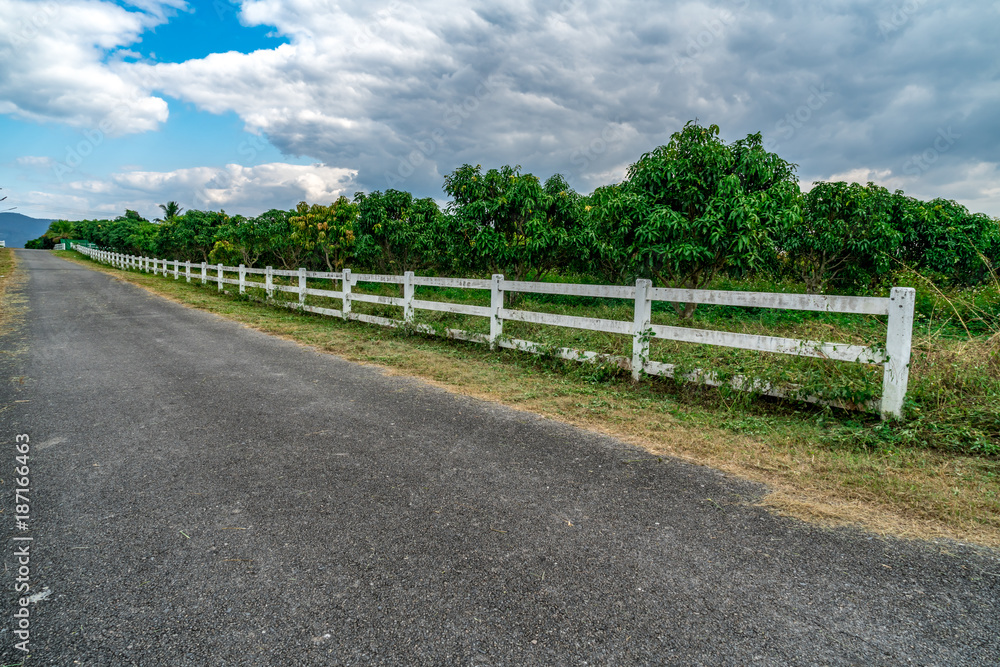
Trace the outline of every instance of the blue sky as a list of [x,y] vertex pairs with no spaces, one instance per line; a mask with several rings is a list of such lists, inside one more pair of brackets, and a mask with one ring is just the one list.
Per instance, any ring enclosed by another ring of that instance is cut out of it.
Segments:
[[809,3],[741,0],[656,2],[650,0],[372,1],[285,0],[205,1],[6,0],[0,19],[0,186],[18,212],[37,217],[110,217],[132,208],[154,217],[159,203],[174,199],[184,207],[254,214],[272,207],[291,208],[299,201],[328,203],[341,194],[394,187],[441,200],[443,176],[463,164],[518,164],[542,178],[561,172],[581,193],[621,179],[631,161],[665,141],[689,120],[718,124],[727,141],[762,131],[767,145],[797,166],[803,188],[817,180],[873,181],[924,198],[944,197],[1000,217],[1000,51],[994,35],[1000,14],[996,2],[949,3],[926,0],[880,3],[823,0]]

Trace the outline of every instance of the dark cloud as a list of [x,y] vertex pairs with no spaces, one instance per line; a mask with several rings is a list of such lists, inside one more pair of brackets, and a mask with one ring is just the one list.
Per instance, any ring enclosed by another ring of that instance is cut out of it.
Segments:
[[543,177],[560,171],[582,192],[621,177],[629,163],[661,143],[691,119],[718,124],[729,141],[760,131],[777,153],[797,164],[805,181],[836,176],[879,180],[915,193],[962,197],[972,205],[1000,214],[1000,194],[995,185],[1000,129],[994,118],[1000,103],[1000,61],[995,33],[1000,13],[997,3],[907,0],[894,4],[829,0],[811,2],[731,0],[679,2],[580,0],[518,2],[441,0],[416,4],[298,0],[294,3],[246,3],[243,19],[247,24],[272,26],[291,42],[271,51],[220,55],[179,64],[118,66],[133,86],[155,80],[148,93],[165,93],[212,113],[234,112],[284,152],[355,172],[359,189],[398,187],[440,199],[443,176],[462,164],[516,164]]

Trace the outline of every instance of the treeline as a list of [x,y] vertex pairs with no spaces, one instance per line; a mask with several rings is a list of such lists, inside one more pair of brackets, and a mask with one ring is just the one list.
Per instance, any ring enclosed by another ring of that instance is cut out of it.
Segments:
[[805,194],[798,188],[793,165],[763,148],[759,132],[729,144],[720,139],[718,126],[703,127],[691,121],[666,144],[640,157],[622,183],[601,187],[587,196],[575,192],[559,174],[544,181],[513,166],[487,170],[466,164],[445,177],[444,190],[451,200],[442,211],[434,200],[395,190],[361,193],[326,205],[301,203],[293,210],[271,210],[254,217],[164,207],[164,219],[150,222],[131,210],[113,220],[58,221],[46,235],[49,242],[75,237],[123,253],[217,263],[336,270],[343,267],[389,273],[411,270],[442,275],[503,273],[510,279],[541,279],[550,273],[585,275],[597,281],[622,284],[644,276],[663,286],[703,288],[721,273],[737,277],[760,275],[801,280],[810,293],[831,289],[878,290],[900,270],[910,267],[940,283],[963,288],[994,280],[992,269],[1000,258],[1000,222],[948,200],[923,201],[874,185],[821,181]]

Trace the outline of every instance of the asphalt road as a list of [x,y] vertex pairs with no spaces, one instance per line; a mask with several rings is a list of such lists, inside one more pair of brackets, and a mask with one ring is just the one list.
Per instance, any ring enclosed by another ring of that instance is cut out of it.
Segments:
[[[625,665],[629,664],[726,665],[1000,664],[1000,563],[995,556],[962,547],[886,540],[856,531],[822,529],[772,515],[753,505],[763,489],[702,467],[651,457],[613,439],[441,390],[323,354],[171,302],[41,251],[18,251],[30,277],[25,287],[30,309],[21,332],[4,340],[0,422],[4,602],[0,664],[19,662],[25,654],[15,648],[17,537],[30,537],[30,592],[47,596],[30,605],[30,665]],[[16,531],[14,500],[15,434],[30,434],[30,530]]]

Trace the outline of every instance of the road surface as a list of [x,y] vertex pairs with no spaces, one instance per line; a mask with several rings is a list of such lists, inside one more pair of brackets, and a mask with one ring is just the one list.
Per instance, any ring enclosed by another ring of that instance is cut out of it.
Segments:
[[[696,465],[657,459],[613,439],[354,364],[180,305],[42,251],[17,251],[29,278],[24,288],[29,308],[21,331],[4,340],[0,422],[4,601],[0,663],[18,663],[18,546],[30,543],[30,636],[28,665],[700,665],[996,665],[1000,659],[1000,564],[994,555],[956,546],[887,540],[852,530],[827,530],[771,515],[753,504],[764,489]],[[15,437],[30,435],[30,513],[26,532],[16,529]]]

